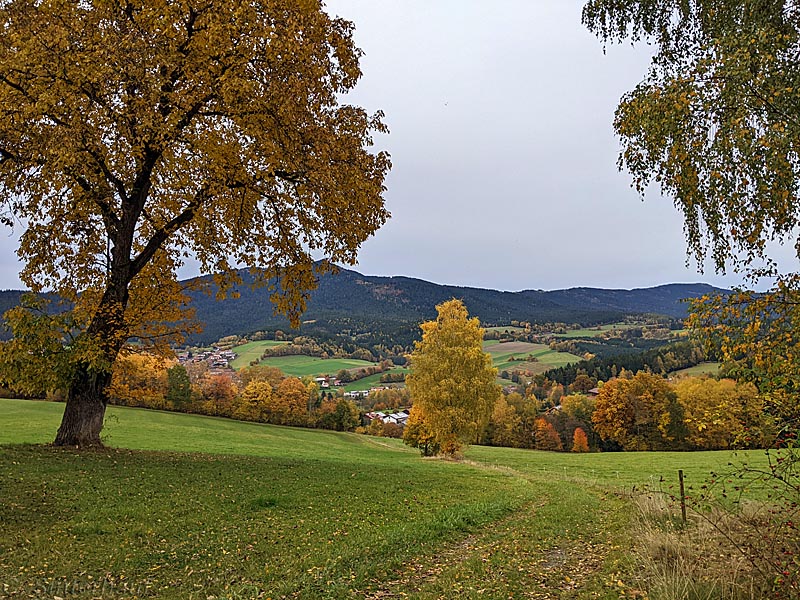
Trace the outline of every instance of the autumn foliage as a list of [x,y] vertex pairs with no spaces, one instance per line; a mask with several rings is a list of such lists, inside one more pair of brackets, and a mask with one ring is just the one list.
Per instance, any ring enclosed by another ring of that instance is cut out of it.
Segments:
[[[347,431],[353,431],[360,423],[360,411],[352,401],[342,397],[321,398],[317,402],[318,391],[314,382],[286,376],[272,367],[252,367],[238,372],[228,371],[211,373],[204,369],[192,370],[191,382],[185,366],[152,354],[133,353],[117,361],[109,393],[112,404],[192,413],[231,418],[246,421]],[[183,395],[185,384],[188,394]]]
[[582,428],[576,428],[573,434],[572,452],[581,453],[585,452],[589,452],[588,438],[585,432]]
[[630,379],[621,378],[608,382],[600,389],[592,419],[596,430],[603,438],[615,441],[626,450],[663,450],[673,447],[682,440],[683,419],[682,410],[675,392],[663,378],[641,371]]
[[[405,380],[413,403],[414,422],[419,424],[422,437],[426,439],[431,436],[433,443],[424,442],[426,450],[434,446],[442,453],[452,455],[459,451],[463,445],[477,441],[479,435],[488,422],[500,393],[500,388],[495,382],[497,372],[492,366],[491,357],[482,350],[483,332],[477,319],[468,317],[467,310],[461,301],[453,299],[437,306],[438,319],[421,324],[422,340],[415,343],[415,349],[411,356],[411,372]],[[409,439],[409,443],[416,444],[420,442]]]
[[[320,2],[242,0],[93,2],[25,1],[0,3],[0,189],[5,207],[0,217],[4,223],[26,222],[18,252],[25,262],[20,277],[33,292],[53,291],[72,304],[70,328],[50,354],[36,353],[45,363],[59,353],[66,357],[58,373],[67,392],[67,405],[55,444],[98,445],[114,362],[130,337],[159,349],[176,340],[186,319],[184,289],[177,281],[177,269],[191,256],[224,292],[240,280],[237,269],[249,267],[258,284],[270,286],[275,307],[296,321],[315,282],[314,255],[352,265],[360,245],[388,219],[382,196],[390,161],[385,153],[370,151],[373,133],[386,131],[380,116],[339,102],[360,78],[360,51],[354,44],[352,23],[329,16]],[[10,319],[22,335],[22,316]]]
[[552,423],[543,418],[536,419],[535,444],[536,450],[559,451],[563,450],[563,445],[561,440]]

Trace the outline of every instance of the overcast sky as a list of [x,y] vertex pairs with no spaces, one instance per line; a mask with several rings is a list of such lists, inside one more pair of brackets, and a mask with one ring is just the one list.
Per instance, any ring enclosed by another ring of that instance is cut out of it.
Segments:
[[[580,25],[581,0],[329,0],[328,11],[355,22],[357,44],[364,50],[363,79],[345,101],[363,106],[370,111],[383,110],[392,133],[377,140],[379,147],[390,151],[394,167],[387,181],[386,201],[393,218],[364,245],[356,268],[364,274],[410,276],[440,283],[511,290],[588,286],[612,288],[646,287],[665,283],[703,281],[724,286],[739,282],[738,277],[717,277],[711,269],[701,276],[693,263],[687,268],[681,217],[670,200],[651,193],[643,203],[616,166],[619,144],[612,130],[613,112],[622,94],[643,78],[648,62],[647,47],[611,46],[604,55],[601,43]],[[4,231],[0,237],[0,289],[21,287],[15,255],[17,232]]]

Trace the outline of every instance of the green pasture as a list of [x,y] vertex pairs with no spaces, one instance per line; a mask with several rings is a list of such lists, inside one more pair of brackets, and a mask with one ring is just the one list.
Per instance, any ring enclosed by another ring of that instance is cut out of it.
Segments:
[[704,362],[697,365],[685,369],[681,369],[670,373],[671,376],[696,376],[709,375],[714,376],[718,375],[721,366],[721,362]]
[[0,400],[0,523],[0,569],[4,597],[135,597],[189,599],[278,598],[617,598],[630,585],[627,552],[631,510],[627,498],[634,486],[672,487],[679,467],[685,471],[690,485],[699,485],[707,474],[743,457],[762,462],[763,453],[560,454],[496,448],[471,447],[463,461],[424,460],[397,440],[236,422],[228,420],[110,406],[105,427],[107,450],[79,451],[40,445],[53,439],[64,405],[40,402]]
[[391,383],[381,383],[380,379],[382,375],[389,373],[393,374],[398,373],[409,373],[410,369],[405,368],[396,367],[382,373],[377,373],[347,384],[343,387],[345,391],[355,391],[368,390],[373,387],[388,386],[394,386],[401,385],[397,382]]
[[637,325],[621,322],[619,323],[607,324],[593,327],[570,330],[562,334],[556,334],[556,337],[563,338],[585,338],[598,337],[607,331],[616,330],[625,330],[637,327]]
[[[581,357],[569,353],[552,351],[547,345],[524,342],[514,342],[498,343],[492,340],[484,342],[484,350],[491,355],[494,367],[499,371],[508,370],[530,371],[536,374],[582,360]],[[536,361],[524,361],[529,355],[537,359]]]
[[271,357],[264,360],[259,364],[276,367],[287,375],[296,377],[334,374],[343,369],[354,369],[375,365],[371,362],[353,359],[325,359],[303,355],[293,355],[291,356]]
[[485,351],[492,355],[492,359],[500,359],[514,355],[521,355],[534,354],[545,350],[549,350],[549,346],[542,344],[538,344],[526,342],[518,342],[514,341],[501,343],[494,340],[484,342],[483,346]]
[[231,348],[237,355],[236,359],[231,362],[231,367],[237,370],[249,366],[252,361],[256,360],[260,360],[263,353],[266,348],[282,345],[288,343],[281,341],[263,340],[250,342]]

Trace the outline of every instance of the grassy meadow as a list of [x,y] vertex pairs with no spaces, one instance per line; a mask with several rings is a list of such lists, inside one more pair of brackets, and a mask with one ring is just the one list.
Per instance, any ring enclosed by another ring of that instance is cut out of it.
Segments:
[[616,330],[623,330],[633,328],[638,325],[635,325],[623,322],[617,322],[619,323],[608,324],[585,328],[570,330],[564,333],[556,334],[556,337],[563,338],[585,338],[598,337],[606,332]]
[[688,368],[678,370],[671,373],[672,376],[697,376],[708,375],[715,376],[719,374],[721,363],[717,362],[704,362]]
[[700,483],[709,471],[723,469],[733,459],[731,453],[607,454],[572,455],[473,446],[462,461],[425,460],[395,440],[331,432],[296,429],[110,406],[105,429],[107,449],[81,452],[41,445],[53,439],[64,405],[43,402],[0,400],[0,553],[1,597],[126,598],[419,598],[602,598],[641,597],[629,555],[631,513],[630,490],[647,484],[672,485],[678,468],[685,469],[689,482]]
[[377,373],[358,380],[347,384],[343,386],[345,391],[355,391],[368,390],[374,387],[378,387],[390,385],[403,385],[398,383],[391,384],[381,383],[380,379],[384,374],[410,373],[409,369],[401,367],[394,367],[383,373]]
[[[536,374],[582,360],[579,356],[564,352],[557,352],[550,349],[548,345],[523,342],[499,342],[495,340],[484,341],[483,350],[491,355],[494,367],[499,371],[510,370],[530,371]],[[533,356],[534,361],[524,360],[529,356]]]
[[373,366],[372,362],[354,359],[325,359],[303,355],[292,355],[288,356],[272,357],[263,360],[260,364],[278,368],[287,375],[296,377],[334,374],[343,369],[352,369]]
[[[536,374],[582,360],[583,358],[569,353],[552,351],[547,345],[522,342],[499,342],[495,340],[484,341],[484,350],[491,355],[494,366],[500,371],[513,369],[532,372]],[[278,368],[286,375],[295,377],[332,375],[343,369],[356,369],[373,365],[367,361],[352,359],[325,359],[304,355],[272,357],[260,360],[260,364]],[[286,343],[273,341],[257,341],[234,347],[237,357],[230,365],[236,370],[249,366],[251,361],[260,359],[265,348]],[[345,391],[355,391],[366,390],[380,385],[380,373],[350,383],[344,386]],[[489,329],[506,330],[522,330],[517,327],[498,327]],[[397,368],[391,372],[407,372],[407,369]],[[529,356],[535,357],[533,361],[523,360]],[[501,384],[507,384],[507,380],[497,380]]]
[[238,355],[231,363],[231,367],[237,370],[249,366],[252,360],[260,360],[263,353],[266,348],[287,344],[284,341],[261,340],[246,343],[235,347],[232,350]]

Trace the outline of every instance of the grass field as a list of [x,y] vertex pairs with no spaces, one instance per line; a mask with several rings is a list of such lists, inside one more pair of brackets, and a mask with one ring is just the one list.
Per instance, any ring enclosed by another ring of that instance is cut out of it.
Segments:
[[692,376],[711,375],[713,376],[718,374],[722,363],[716,362],[704,362],[692,367],[675,371],[670,374],[672,376]]
[[[523,342],[509,342],[499,343],[494,340],[484,342],[484,351],[488,352],[492,357],[493,364],[499,371],[508,370],[530,371],[536,374],[571,363],[582,360],[581,357],[568,353],[551,351],[548,345]],[[528,361],[522,360],[530,355],[534,357],[537,361]]]
[[265,349],[267,348],[286,344],[288,342],[279,341],[264,340],[251,342],[237,346],[232,349],[237,355],[236,359],[231,362],[231,367],[237,370],[249,366],[251,361],[260,359]]
[[576,338],[597,337],[608,331],[629,329],[638,326],[622,322],[621,322],[617,323],[604,325],[588,328],[570,330],[562,334],[556,334],[556,337],[563,338]]
[[291,356],[273,357],[263,360],[260,364],[276,367],[289,376],[301,377],[307,375],[315,376],[320,375],[334,374],[343,369],[350,369],[373,366],[371,362],[353,359],[324,359],[303,355],[295,355]]
[[384,384],[380,382],[380,377],[386,373],[408,373],[409,369],[405,368],[395,367],[383,373],[377,373],[348,384],[344,386],[345,391],[355,391],[368,390],[373,387],[379,387],[385,385],[398,385],[397,383],[393,384]]
[[[126,598],[135,597],[189,599],[226,598],[604,598],[637,597],[628,576],[633,568],[626,556],[630,511],[625,489],[661,480],[673,482],[677,468],[686,470],[690,483],[699,483],[708,471],[723,468],[732,458],[730,453],[610,454],[571,455],[473,446],[463,462],[424,460],[396,440],[244,423],[212,418],[110,407],[105,430],[108,450],[88,451],[24,445],[0,446],[0,583],[3,597]],[[64,405],[39,402],[0,400],[0,444],[41,444],[52,439]]]

